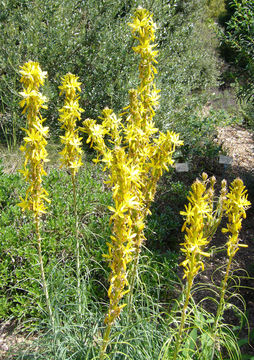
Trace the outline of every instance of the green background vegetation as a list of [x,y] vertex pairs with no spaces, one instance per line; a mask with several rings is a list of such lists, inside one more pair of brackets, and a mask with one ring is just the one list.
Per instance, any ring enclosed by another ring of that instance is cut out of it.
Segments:
[[[149,0],[145,1],[129,0],[104,0],[44,1],[40,0],[28,1],[5,0],[0,2],[1,55],[0,60],[1,142],[15,145],[21,140],[22,134],[20,128],[23,123],[17,101],[20,88],[18,71],[21,64],[30,59],[39,62],[43,70],[48,72],[48,81],[44,90],[49,99],[49,108],[45,115],[51,128],[52,139],[56,139],[59,134],[57,120],[59,104],[58,89],[61,77],[69,71],[79,76],[83,84],[81,102],[86,111],[84,116],[96,118],[103,107],[107,106],[119,111],[127,104],[128,90],[136,84],[137,59],[133,55],[132,49],[133,41],[127,25],[136,7],[140,5],[154,12],[154,19],[158,26],[157,39],[159,53],[158,66],[159,75],[156,80],[159,88],[162,89],[160,107],[157,113],[157,122],[163,129],[172,128],[183,133],[186,143],[186,149],[190,152],[200,132],[203,139],[203,131],[201,122],[214,122],[209,117],[204,121],[202,111],[206,103],[214,99],[214,90],[220,82],[220,63],[215,49],[219,44],[211,24],[211,16],[216,17],[220,8],[223,14],[222,1],[189,1]],[[197,123],[194,130],[192,123]]]

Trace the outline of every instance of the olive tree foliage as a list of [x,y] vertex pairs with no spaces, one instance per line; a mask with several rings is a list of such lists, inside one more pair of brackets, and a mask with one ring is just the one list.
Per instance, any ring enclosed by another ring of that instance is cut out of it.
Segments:
[[184,133],[187,119],[206,101],[204,96],[207,89],[215,85],[218,77],[218,70],[215,55],[211,45],[212,37],[204,18],[206,2],[189,0],[59,0],[0,0],[0,44],[1,48],[0,59],[0,141],[18,142],[24,119],[19,114],[18,103],[20,87],[18,71],[20,65],[29,60],[38,61],[44,71],[48,71],[48,79],[44,88],[49,100],[47,114],[48,124],[51,128],[52,137],[58,136],[59,132],[57,124],[58,108],[62,105],[58,95],[61,76],[70,71],[78,76],[83,85],[81,97],[81,105],[85,110],[84,117],[96,117],[105,106],[111,107],[120,112],[128,101],[128,90],[136,86],[138,59],[132,49],[134,41],[127,25],[137,7],[142,6],[153,12],[157,28],[157,42],[159,51],[157,85],[161,90],[161,98],[156,120],[161,128],[173,128]]
[[225,11],[226,11],[225,7],[225,3],[224,0],[206,0],[208,16],[216,21],[222,17],[223,16],[225,16]]
[[221,42],[221,51],[227,62],[231,65],[225,75],[231,79],[236,86],[237,93],[245,123],[253,129],[254,129],[254,51],[254,2],[247,0],[226,0],[225,3],[227,12],[222,21],[223,29],[220,36]]
[[235,69],[239,84],[239,94],[240,98],[245,99],[250,102],[254,102],[254,89],[253,85],[254,81],[254,2],[247,0],[231,0],[226,2],[227,18],[224,27],[224,33],[222,36],[222,44],[224,48],[224,53],[227,52],[226,56],[228,61],[237,66]]
[[182,0],[175,2],[174,8],[170,10],[170,16],[163,16],[159,22],[159,27],[160,31],[159,42],[160,58],[159,56],[160,86],[162,90],[161,98],[160,121],[164,127],[176,127],[177,131],[184,130],[184,125],[188,121],[189,117],[201,109],[207,101],[207,90],[217,85],[217,81],[219,76],[219,65],[216,56],[215,49],[215,38],[206,21],[205,1],[188,1]]

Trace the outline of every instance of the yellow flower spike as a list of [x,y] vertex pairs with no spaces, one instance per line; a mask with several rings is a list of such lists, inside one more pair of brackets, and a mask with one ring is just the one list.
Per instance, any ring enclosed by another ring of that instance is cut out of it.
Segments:
[[20,82],[23,83],[24,88],[28,91],[33,90],[31,89],[37,90],[42,85],[44,85],[44,82],[47,76],[47,72],[42,71],[38,62],[29,61],[22,66],[20,66],[20,71],[19,71],[22,76],[21,77]]
[[[19,93],[23,96],[23,100],[20,102],[20,106],[24,108],[22,112],[27,115],[28,121],[28,129],[23,129],[26,133],[24,140],[25,144],[21,146],[20,150],[25,153],[25,159],[24,170],[22,172],[25,178],[30,184],[26,194],[26,200],[22,201],[22,209],[32,209],[35,219],[45,212],[46,208],[43,203],[45,199],[43,197],[43,190],[41,183],[42,182],[41,178],[45,173],[43,166],[46,161],[48,161],[45,147],[47,143],[46,138],[48,135],[48,127],[44,127],[42,124],[44,121],[40,114],[40,109],[47,107],[44,104],[47,99],[39,91],[39,86],[44,84],[44,82],[47,73],[42,71],[38,63],[30,61],[22,65],[20,72],[22,76],[20,81],[24,86],[23,91]],[[27,206],[23,206],[25,201],[27,201]],[[29,168],[27,168],[26,164],[29,164]],[[32,202],[36,205],[31,206]],[[28,200],[30,199],[37,199],[35,200]]]
[[241,229],[242,225],[242,219],[246,217],[246,210],[250,207],[251,203],[247,200],[247,191],[241,179],[237,177],[232,183],[230,187],[230,191],[227,195],[227,198],[224,204],[224,209],[228,218],[227,227],[222,229],[222,232],[226,233],[228,232],[232,234],[228,237],[227,248],[227,252],[229,258],[233,257],[239,249],[239,247],[247,247],[247,245],[241,244],[239,242],[239,233]]
[[42,177],[47,174],[44,169],[44,163],[48,161],[46,147],[47,143],[46,138],[48,135],[48,127],[43,126],[44,120],[40,113],[40,109],[46,109],[45,101],[48,99],[39,92],[39,87],[44,84],[47,73],[42,71],[38,63],[30,61],[20,67],[21,80],[20,81],[23,85],[23,91],[19,93],[23,98],[19,105],[23,108],[22,114],[26,114],[28,122],[28,129],[23,129],[26,133],[24,140],[24,144],[19,149],[25,154],[24,169],[20,171],[23,175],[25,179],[29,184],[26,194],[25,199],[21,198],[21,203],[17,204],[24,210],[29,210],[33,213],[36,231],[38,249],[38,253],[41,273],[43,289],[46,300],[48,311],[53,326],[54,320],[47,287],[42,257],[40,227],[40,219],[42,214],[46,213],[47,208],[45,202],[49,203],[48,194],[42,185]]
[[82,82],[78,82],[79,77],[76,76],[70,73],[68,73],[63,77],[61,78],[62,84],[59,88],[61,90],[60,95],[65,94],[68,99],[74,99],[76,96],[76,91],[81,92],[81,87],[80,89],[81,83]]
[[61,78],[62,83],[59,87],[60,91],[60,95],[65,95],[64,106],[59,111],[60,116],[58,121],[62,124],[61,128],[65,130],[64,136],[60,136],[61,142],[64,146],[63,150],[60,152],[62,165],[60,167],[65,167],[70,170],[73,188],[73,202],[75,222],[76,253],[76,266],[77,282],[78,304],[79,313],[81,313],[81,308],[80,263],[80,244],[78,234],[78,224],[77,201],[77,183],[76,176],[81,166],[83,165],[82,160],[82,154],[83,152],[81,147],[82,143],[82,137],[79,136],[79,132],[80,128],[77,128],[77,121],[81,119],[81,114],[84,110],[80,107],[79,102],[80,98],[76,93],[81,91],[81,82],[78,81],[78,77],[70,73],[68,73]]
[[228,222],[227,227],[221,230],[225,233],[230,233],[227,244],[228,262],[225,276],[222,282],[220,300],[213,328],[216,331],[219,319],[224,310],[224,297],[231,264],[234,256],[241,246],[245,247],[247,246],[239,243],[239,234],[242,224],[242,219],[246,217],[246,209],[251,205],[247,198],[246,190],[241,179],[235,179],[230,186],[230,192],[227,194],[227,184],[226,180],[222,180],[220,194],[219,198],[215,202],[214,189],[216,180],[213,176],[210,180],[204,172],[202,175],[202,181],[196,181],[192,186],[191,192],[188,197],[189,202],[188,206],[185,206],[185,211],[180,213],[185,217],[185,221],[182,230],[186,232],[185,241],[182,245],[181,251],[185,254],[186,258],[181,264],[184,268],[184,277],[187,278],[187,283],[185,299],[185,303],[182,312],[182,316],[173,359],[176,360],[181,340],[182,333],[184,329],[185,314],[188,304],[191,289],[194,278],[200,269],[204,270],[204,264],[201,257],[209,256],[205,249],[216,230],[221,220],[224,212],[228,218]]
[[[112,213],[110,218],[113,236],[108,247],[108,254],[104,255],[108,259],[111,272],[108,296],[110,304],[105,320],[107,326],[104,333],[103,344],[101,348],[100,360],[105,359],[111,328],[125,305],[124,296],[128,291],[128,313],[131,309],[132,296],[141,248],[145,240],[144,232],[146,216],[151,213],[149,209],[155,195],[157,183],[163,172],[168,170],[173,163],[173,155],[177,146],[183,145],[178,134],[169,131],[165,134],[159,132],[153,120],[159,101],[159,91],[154,82],[155,75],[157,71],[155,67],[158,52],[154,43],[156,27],[150,12],[139,7],[135,13],[131,26],[134,39],[138,42],[132,49],[140,56],[139,71],[140,82],[138,88],[129,91],[129,105],[124,108],[122,114],[118,117],[111,109],[105,108],[99,118],[101,124],[97,124],[94,120],[88,119],[84,121],[82,131],[88,134],[87,142],[98,152],[95,162],[103,162],[108,172],[108,179],[107,184],[112,187],[114,205],[109,208]],[[134,263],[132,268],[128,267],[130,262]],[[127,273],[130,280],[128,284]],[[124,121],[120,116],[125,116]]]
[[227,249],[228,261],[224,277],[221,283],[221,287],[220,300],[217,309],[215,320],[213,324],[212,330],[216,336],[218,336],[217,331],[219,325],[219,319],[222,317],[225,310],[225,297],[227,286],[227,284],[230,273],[231,266],[233,259],[240,247],[248,247],[244,244],[240,244],[239,234],[242,226],[242,219],[246,217],[246,210],[250,207],[251,203],[247,200],[247,191],[241,179],[237,178],[231,183],[230,188],[230,192],[226,194],[226,181],[222,182],[221,199],[223,199],[223,209],[228,219],[227,227],[222,229],[222,233],[229,233],[227,244]]
[[76,175],[80,167],[83,165],[82,160],[82,154],[83,152],[81,148],[82,142],[81,144],[82,137],[79,137],[78,133],[78,129],[76,127],[77,120],[81,120],[81,114],[84,110],[79,106],[79,98],[76,94],[76,91],[81,92],[80,84],[82,83],[78,82],[78,77],[70,73],[68,73],[61,78],[63,84],[58,88],[61,90],[60,95],[65,94],[64,106],[59,110],[60,116],[59,120],[62,124],[61,128],[65,129],[65,135],[60,137],[61,143],[65,145],[64,149],[60,152],[62,165],[66,167],[71,172],[72,176]]
[[187,278],[187,283],[185,291],[185,298],[182,310],[180,326],[178,332],[173,356],[173,360],[176,360],[178,355],[179,350],[182,339],[182,334],[184,330],[184,325],[186,317],[187,309],[191,293],[191,289],[193,284],[194,279],[200,270],[204,270],[204,266],[203,257],[210,257],[209,253],[205,251],[205,247],[209,244],[209,239],[205,234],[205,225],[208,219],[212,216],[207,191],[208,178],[207,174],[203,173],[201,181],[197,180],[192,184],[188,198],[189,202],[187,206],[185,206],[185,211],[179,213],[184,216],[185,220],[182,231],[186,231],[184,243],[180,244],[182,245],[181,251],[185,254],[185,260],[180,264],[184,269],[184,274],[183,278]]
[[191,283],[201,267],[203,267],[203,263],[200,259],[199,255],[208,256],[210,255],[203,251],[204,247],[208,244],[208,240],[204,235],[204,228],[206,219],[210,216],[209,200],[206,193],[206,186],[198,180],[192,185],[190,195],[188,196],[189,202],[188,206],[185,206],[185,210],[179,213],[185,217],[185,221],[182,230],[188,232],[185,236],[185,241],[181,250],[186,253],[186,260],[180,265],[184,266],[184,275]]

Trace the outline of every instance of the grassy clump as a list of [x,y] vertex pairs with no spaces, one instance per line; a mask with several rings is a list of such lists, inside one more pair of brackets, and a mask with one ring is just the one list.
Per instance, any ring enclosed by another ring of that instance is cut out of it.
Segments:
[[[2,255],[1,270],[1,290],[5,296],[0,296],[5,305],[1,307],[1,319],[9,316],[29,318],[39,314],[43,308],[42,304],[40,284],[36,279],[40,278],[37,267],[36,244],[33,239],[33,228],[31,222],[21,212],[16,205],[18,201],[18,194],[25,193],[25,185],[19,175],[5,175],[1,177],[1,220],[1,251]],[[61,279],[61,265],[68,263],[68,272],[71,279],[74,275],[72,266],[75,262],[75,236],[74,238],[75,219],[72,213],[72,189],[69,175],[59,170],[52,169],[45,182],[45,188],[50,192],[52,204],[48,208],[49,213],[47,222],[42,217],[43,249],[43,257],[45,264],[46,276],[52,277],[51,271],[57,266],[59,270],[58,275]],[[104,246],[104,239],[109,235],[109,227],[107,223],[107,207],[110,203],[110,198],[108,192],[104,190],[104,186],[98,178],[98,173],[87,163],[86,170],[79,176],[79,194],[83,195],[78,197],[77,206],[81,223],[80,234],[82,243],[81,250],[81,267],[83,275],[87,262],[92,261],[100,262],[101,258],[100,249]],[[89,257],[85,252],[84,245],[89,237]],[[67,291],[64,303],[69,301],[71,294]],[[83,207],[83,200],[87,205]],[[53,288],[57,288],[55,283]]]

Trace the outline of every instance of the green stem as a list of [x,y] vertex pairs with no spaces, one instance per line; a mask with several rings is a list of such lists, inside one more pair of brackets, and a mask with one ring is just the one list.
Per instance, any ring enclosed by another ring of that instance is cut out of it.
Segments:
[[134,260],[133,267],[131,274],[129,284],[130,282],[130,290],[128,294],[127,301],[127,312],[129,318],[133,299],[133,295],[134,289],[138,266],[139,260],[140,249],[138,248],[137,247]]
[[[233,256],[230,256],[228,262],[226,270],[226,273],[223,280],[222,281],[221,288],[220,301],[218,306],[216,315],[214,323],[212,329],[212,333],[215,333],[217,329],[219,320],[221,317],[224,311],[225,297],[225,295],[227,284],[228,279],[231,265],[233,258]],[[213,343],[213,347],[211,360],[214,358],[215,348],[216,343],[216,339],[214,339]]]
[[190,275],[188,279],[186,293],[184,305],[182,309],[181,320],[180,326],[177,337],[174,353],[173,358],[173,360],[176,360],[179,350],[181,342],[183,330],[184,330],[184,325],[186,317],[186,314],[190,297],[191,288],[193,283],[193,275],[192,277],[191,272],[190,270]]
[[73,204],[74,210],[75,224],[75,228],[76,248],[76,267],[77,283],[78,301],[78,305],[79,313],[81,313],[81,295],[80,276],[80,245],[78,233],[78,223],[77,204],[77,192],[76,179],[74,175],[72,174],[73,194]]
[[52,326],[54,326],[54,320],[51,305],[49,296],[48,291],[48,289],[46,281],[44,268],[42,256],[41,241],[40,231],[39,229],[40,225],[40,221],[38,213],[35,218],[36,233],[37,239],[38,252],[40,267],[41,274],[42,280],[42,284],[44,293],[46,300],[47,308]]
[[111,323],[109,324],[107,324],[107,326],[104,332],[103,341],[100,351],[100,360],[104,360],[106,356],[106,352],[109,341],[110,338],[109,338],[112,325]]
[[219,319],[223,312],[224,304],[225,300],[224,302],[226,288],[229,275],[229,273],[232,261],[232,255],[229,259],[227,266],[226,273],[224,278],[222,282],[222,286],[220,300],[216,315],[215,321],[213,327],[215,329],[217,328]]

